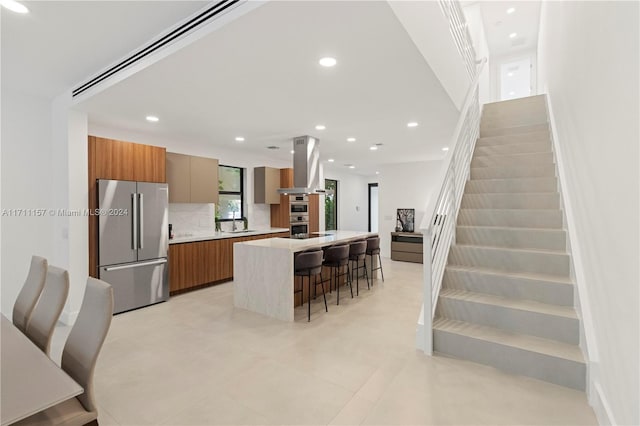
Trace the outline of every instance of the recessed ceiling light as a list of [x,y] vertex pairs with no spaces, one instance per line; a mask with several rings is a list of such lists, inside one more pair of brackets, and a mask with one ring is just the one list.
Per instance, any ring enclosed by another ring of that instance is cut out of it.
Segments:
[[418,125],[418,123],[416,122],[409,122],[408,124],[407,122],[407,127],[413,128],[411,127],[417,127]]
[[317,130],[325,130],[326,128],[326,126],[324,125],[316,125],[315,128]]
[[376,175],[380,175],[378,174],[381,172],[377,171],[375,173]]
[[509,94],[510,95],[515,95],[515,92],[514,91],[510,91]]
[[509,38],[513,38],[517,37],[517,33],[513,32],[515,33],[510,33],[509,36]]
[[290,153],[293,154],[296,152],[293,150],[291,150]]
[[243,137],[237,137],[236,136],[235,141],[240,142],[244,142],[245,140],[245,138]]
[[515,74],[513,72],[509,72],[507,75],[507,76],[511,77]]
[[356,167],[354,165],[350,165],[349,167],[350,169],[354,169]]
[[350,142],[355,142],[356,140],[356,138],[352,137],[347,138],[347,141]]
[[28,8],[22,4],[14,0],[0,0],[0,5],[14,12],[21,14],[25,14],[29,12]]
[[372,147],[371,145],[369,149],[373,151],[377,150],[378,148],[378,146],[374,145]]
[[446,151],[445,152],[449,150],[449,147],[444,147],[443,146],[442,151]]
[[159,120],[160,119],[156,116],[148,115],[150,116],[146,116],[146,120],[150,122],[158,122]]
[[336,65],[337,63],[336,59],[332,57],[324,57],[319,60],[319,64],[324,67],[332,67]]
[[507,9],[506,12],[507,14],[511,14],[515,12],[516,9],[513,7],[511,7]]
[[328,159],[328,162],[332,162],[336,161],[332,158]]

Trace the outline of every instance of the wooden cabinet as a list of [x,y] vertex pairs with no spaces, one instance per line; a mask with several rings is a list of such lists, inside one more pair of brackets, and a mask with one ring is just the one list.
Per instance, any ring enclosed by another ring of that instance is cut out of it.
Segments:
[[166,153],[166,167],[167,181],[169,185],[169,203],[218,203],[218,160],[209,158],[192,156],[174,153]]
[[230,280],[233,278],[233,244],[237,242],[278,237],[288,237],[290,233],[275,233],[204,241],[174,244],[169,245],[169,271],[170,293],[175,294],[184,291]]
[[423,263],[423,234],[417,233],[391,232],[391,260],[419,263]]
[[[271,226],[273,227],[290,228],[290,217],[289,196],[280,194],[279,197],[279,204],[271,204]],[[280,169],[280,188],[289,188],[293,187],[293,168],[286,168],[284,169]]]
[[[166,182],[165,148],[103,138],[92,136],[88,136],[88,207],[91,211],[97,207],[97,179],[107,179],[137,181],[162,183]],[[97,277],[97,216],[89,216],[88,220],[89,234],[89,247],[88,251],[89,275],[93,277]]]
[[280,169],[269,167],[254,167],[254,203],[259,204],[280,204],[280,195],[277,191],[280,186]]

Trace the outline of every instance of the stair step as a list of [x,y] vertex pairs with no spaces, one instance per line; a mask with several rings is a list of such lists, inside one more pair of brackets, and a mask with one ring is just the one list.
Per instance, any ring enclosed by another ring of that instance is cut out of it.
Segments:
[[569,276],[570,268],[570,259],[567,253],[559,251],[524,249],[504,248],[456,244],[451,246],[448,258],[448,264],[455,265],[484,267],[502,271],[546,274],[557,276]]
[[543,228],[560,229],[563,225],[562,211],[557,209],[549,210],[500,209],[472,209],[460,208],[458,216],[458,225],[463,226],[486,226],[532,228]]
[[551,192],[549,193],[529,193],[525,194],[513,193],[498,194],[500,193],[484,194],[464,194],[461,203],[461,208],[476,209],[530,209],[534,210],[543,209],[560,209],[560,203],[559,193]]
[[555,177],[555,165],[551,164],[544,164],[546,165],[532,166],[501,166],[479,167],[471,167],[470,172],[470,179],[502,179],[515,178],[538,177]]
[[442,318],[438,318],[434,321],[433,332],[434,351],[492,366],[512,374],[522,375],[584,391],[586,383],[586,364],[578,346],[532,336],[510,332],[490,327]]
[[492,128],[480,128],[480,137],[497,136],[519,134],[524,133],[528,133],[541,131],[548,130],[548,124],[547,121],[523,126],[502,127]]
[[475,179],[467,181],[465,188],[465,194],[480,193],[531,193],[556,192],[558,187],[556,177],[544,177],[542,178],[523,178],[501,179]]
[[499,101],[483,104],[483,116],[487,113],[500,113],[529,108],[538,108],[542,107],[546,108],[546,104],[545,95],[536,95],[504,101]]
[[561,229],[527,228],[505,227],[471,226],[457,226],[456,231],[456,240],[457,244],[487,246],[509,248],[552,250],[564,250],[566,247],[566,232]]
[[528,167],[538,167],[542,165],[551,165],[555,163],[554,154],[549,150],[548,152],[514,154],[496,155],[484,155],[474,156],[470,165],[472,168],[481,167],[511,167],[515,166]]
[[550,142],[550,135],[548,130],[539,131],[510,135],[483,137],[477,139],[476,146],[486,146],[505,145],[521,143],[540,142]]
[[512,273],[486,268],[452,265],[447,265],[445,271],[442,284],[443,288],[449,288],[493,295],[509,298],[531,300],[546,303],[550,303],[565,306],[574,306],[574,286],[568,277],[557,277],[540,274],[524,274]]
[[528,300],[506,298],[494,295],[447,288],[443,288],[440,292],[437,308],[437,314],[441,317],[483,325],[572,344],[579,344],[579,322],[573,307],[542,303]]
[[476,146],[473,157],[474,159],[481,156],[507,155],[516,154],[547,153],[551,152],[552,147],[550,141],[546,141],[542,142],[532,142],[509,144],[486,146]]

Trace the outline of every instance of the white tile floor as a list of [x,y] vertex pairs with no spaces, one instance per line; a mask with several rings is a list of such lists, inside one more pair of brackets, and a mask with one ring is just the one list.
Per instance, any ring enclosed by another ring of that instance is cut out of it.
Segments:
[[[427,357],[414,348],[416,322],[421,303],[421,265],[383,260],[386,282],[376,281],[372,290],[362,289],[359,297],[351,299],[341,291],[341,305],[336,307],[334,295],[329,298],[329,312],[325,313],[321,298],[312,305],[312,322],[306,322],[306,307],[296,309],[296,323],[286,323],[234,308],[232,282],[170,298],[169,302],[115,316],[96,368],[95,383],[101,425],[209,425],[286,424],[333,425],[488,424],[582,425],[597,424],[584,393],[523,377],[509,375],[489,367],[439,356]],[[59,353],[69,329],[61,328],[56,331],[54,350]]]

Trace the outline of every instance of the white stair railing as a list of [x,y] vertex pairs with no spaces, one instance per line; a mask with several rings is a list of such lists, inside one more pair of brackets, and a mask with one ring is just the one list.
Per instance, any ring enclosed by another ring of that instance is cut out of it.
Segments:
[[450,247],[454,240],[458,212],[470,170],[470,165],[476,141],[479,137],[480,117],[480,108],[478,96],[479,77],[487,60],[483,58],[474,71],[474,77],[468,91],[446,156],[436,182],[435,188],[440,188],[439,192],[432,194],[427,205],[424,218],[420,226],[423,237],[423,256],[424,302],[419,323],[418,347],[431,356],[433,351],[432,327],[435,310]]
[[466,20],[459,1],[457,0],[440,0],[439,3],[442,13],[449,23],[449,27],[452,38],[463,61],[471,80],[476,74],[476,55],[468,29]]

